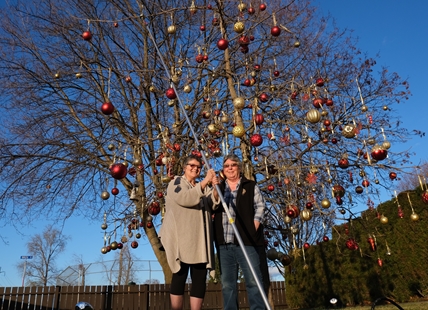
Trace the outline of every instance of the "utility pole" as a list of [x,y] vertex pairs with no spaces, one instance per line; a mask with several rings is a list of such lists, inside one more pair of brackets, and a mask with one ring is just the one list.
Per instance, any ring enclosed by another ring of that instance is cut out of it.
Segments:
[[26,270],[27,262],[28,259],[32,259],[34,257],[32,256],[21,256],[21,259],[25,259],[24,266],[23,274],[22,279],[22,287],[24,287],[25,281]]

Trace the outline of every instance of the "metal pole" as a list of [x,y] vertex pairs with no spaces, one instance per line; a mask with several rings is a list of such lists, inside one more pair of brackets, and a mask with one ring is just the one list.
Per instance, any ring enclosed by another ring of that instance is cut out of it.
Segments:
[[[262,284],[258,278],[254,269],[250,262],[248,255],[245,248],[241,237],[238,231],[234,220],[231,215],[227,205],[222,194],[218,185],[216,185],[216,189],[218,193],[223,207],[225,211],[232,226],[235,235],[243,253],[246,260],[250,268],[252,274],[257,284],[259,290],[261,294],[267,309],[270,310],[271,308],[264,290]],[[174,90],[176,94],[179,105],[185,117],[186,121],[198,147],[199,151],[203,150],[199,142],[198,137],[195,132],[191,122],[183,105],[174,83],[171,83],[171,86]],[[149,25],[147,24],[147,30],[150,37],[154,45],[160,60],[168,77],[169,81],[171,81],[171,76],[168,68],[165,63],[161,53],[158,47],[150,29]],[[210,169],[210,165],[205,156],[204,152],[200,152],[206,165],[207,169]],[[144,18],[143,13],[139,17]]]
[[25,259],[24,266],[23,274],[22,279],[22,287],[24,287],[25,280],[26,268],[27,263],[27,259]]

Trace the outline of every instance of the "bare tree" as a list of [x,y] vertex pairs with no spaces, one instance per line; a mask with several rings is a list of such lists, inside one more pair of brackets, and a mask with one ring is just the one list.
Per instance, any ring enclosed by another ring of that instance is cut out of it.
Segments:
[[69,237],[62,235],[62,232],[52,226],[48,226],[44,230],[42,234],[37,234],[31,237],[27,244],[27,248],[28,252],[33,258],[18,264],[18,268],[22,273],[25,267],[25,275],[27,282],[33,285],[45,286],[50,285],[55,285],[56,277],[58,274],[58,270],[56,267],[56,261],[58,257],[65,249]]
[[394,104],[408,100],[409,84],[398,75],[376,65],[376,61],[361,52],[346,31],[328,27],[328,19],[320,18],[308,1],[276,0],[258,4],[242,1],[122,0],[38,0],[19,3],[4,10],[1,19],[0,45],[2,130],[0,136],[0,174],[5,185],[0,194],[0,213],[4,219],[19,214],[21,219],[49,213],[65,219],[76,211],[98,220],[108,236],[101,251],[105,254],[126,242],[136,249],[139,241],[128,241],[137,233],[148,239],[169,283],[171,276],[164,252],[160,250],[157,232],[164,211],[164,192],[168,183],[182,168],[182,156],[192,153],[204,156],[215,169],[221,170],[221,156],[232,151],[243,157],[245,177],[257,180],[268,202],[266,217],[266,242],[270,258],[280,265],[290,264],[290,257],[302,257],[299,253],[303,245],[322,240],[335,220],[355,207],[357,201],[366,201],[391,184],[390,173],[399,171],[400,164],[407,162],[406,154],[394,153],[391,145],[408,139],[411,133],[402,127],[394,112]]
[[427,189],[428,169],[428,162],[424,162],[419,165],[415,167],[410,171],[406,173],[399,175],[398,180],[397,190],[402,191],[410,190],[414,190],[415,188],[420,187],[423,189]]

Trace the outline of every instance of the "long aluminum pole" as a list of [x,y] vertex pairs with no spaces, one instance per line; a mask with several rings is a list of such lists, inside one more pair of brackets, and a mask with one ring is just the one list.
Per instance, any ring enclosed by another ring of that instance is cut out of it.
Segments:
[[[261,282],[256,273],[253,266],[252,266],[243,242],[241,237],[238,231],[234,220],[231,215],[227,205],[222,194],[218,185],[216,185],[216,189],[218,193],[223,207],[228,217],[229,221],[232,226],[235,236],[240,246],[246,260],[250,268],[252,274],[257,284],[259,290],[261,294],[267,309],[270,310],[270,305]],[[195,132],[192,124],[183,105],[174,83],[171,83],[171,87],[174,89],[179,105],[188,124],[197,146],[201,152],[202,148],[199,142],[198,137]],[[165,63],[161,53],[158,47],[148,24],[146,28],[151,39],[154,45],[160,60],[168,77],[169,81],[171,81],[171,76],[168,68]],[[201,153],[203,159],[206,164],[207,169],[210,169],[210,166],[203,151]],[[143,13],[140,17],[144,17]]]

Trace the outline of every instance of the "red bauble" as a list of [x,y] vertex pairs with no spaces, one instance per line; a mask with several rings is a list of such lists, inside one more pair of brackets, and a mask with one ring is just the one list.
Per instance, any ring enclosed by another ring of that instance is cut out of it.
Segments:
[[148,213],[152,215],[158,215],[160,212],[160,206],[159,202],[155,201],[151,203],[148,209]]
[[262,5],[261,3],[259,7],[260,11],[262,11],[266,10],[267,7],[266,4],[262,3]]
[[348,159],[344,158],[343,158],[339,160],[338,163],[339,167],[343,169],[345,169],[349,167],[349,163]]
[[213,26],[218,26],[220,23],[219,19],[217,18],[213,18],[212,23]]
[[164,196],[165,195],[161,192],[158,192],[157,195],[158,198],[163,198]]
[[152,228],[153,227],[153,223],[154,222],[151,221],[147,222],[146,227],[148,228]]
[[202,54],[198,54],[195,58],[197,63],[202,63],[204,59],[202,58],[204,58]]
[[395,172],[390,172],[389,174],[389,178],[392,180],[396,179],[397,175]]
[[220,50],[224,50],[228,48],[228,44],[229,44],[228,40],[221,38],[223,39],[221,39],[217,42],[217,46]]
[[261,93],[263,94],[260,94],[259,99],[261,102],[267,102],[269,100],[269,96],[265,93]]
[[113,105],[109,100],[108,102],[104,102],[101,107],[101,112],[106,115],[110,115],[114,112],[114,108],[115,109]]
[[367,180],[363,180],[362,182],[362,186],[364,187],[368,187],[370,184],[371,183]]
[[259,146],[263,143],[263,139],[261,135],[259,134],[254,134],[250,137],[250,141],[251,145],[256,147]]
[[340,196],[338,197],[343,197],[345,193],[345,191],[344,187],[338,184],[337,184],[333,186],[333,192],[335,197]]
[[200,27],[200,31],[205,31],[206,30],[206,26],[205,25],[201,25]]
[[275,37],[279,36],[281,32],[281,28],[277,26],[273,26],[271,29],[271,35]]
[[175,91],[173,88],[168,88],[165,93],[165,94],[167,98],[172,100],[177,98]]
[[316,81],[316,86],[320,87],[324,86],[324,79],[322,78],[317,78]]
[[255,14],[255,9],[253,7],[249,7],[248,10],[248,14],[251,15]]
[[274,185],[270,184],[271,185],[268,185],[267,189],[270,191],[274,191],[275,188]]
[[92,35],[90,31],[88,30],[89,31],[84,31],[82,34],[82,38],[86,41],[90,41],[92,39]]
[[278,70],[275,70],[273,73],[274,76],[277,77],[281,74],[280,73]]
[[113,187],[111,191],[112,195],[118,195],[119,193],[119,189],[115,187],[114,188]]
[[333,102],[334,103],[332,99],[327,99],[325,103],[327,107],[328,106],[333,106]]
[[310,244],[308,243],[304,243],[303,247],[305,248],[303,249],[307,249],[306,250],[310,248]]
[[248,45],[250,44],[250,40],[248,36],[242,35],[238,40],[239,45],[244,46]]
[[240,50],[241,52],[245,54],[249,52],[249,48],[248,45],[241,45]]
[[257,114],[254,116],[254,120],[257,125],[261,125],[264,121],[264,117],[263,114]]
[[329,237],[327,236],[323,236],[323,240],[324,242],[328,242],[329,241]]
[[423,192],[421,196],[422,199],[425,204],[428,204],[428,190],[427,190]]
[[124,164],[120,163],[115,164],[111,165],[110,170],[111,176],[114,178],[119,180],[124,178],[125,177],[126,177],[128,170],[127,172],[127,168]]
[[338,140],[336,138],[332,138],[331,141],[333,144],[337,144]]
[[135,249],[136,248],[138,247],[138,242],[137,241],[133,241],[131,244],[131,247]]
[[376,160],[382,160],[386,158],[388,153],[387,150],[385,150],[381,148],[375,148],[371,153],[372,158]]
[[117,245],[117,249],[122,249],[123,247],[123,243],[118,243]]
[[357,242],[352,238],[350,238],[346,241],[346,245],[349,250],[358,250],[359,247]]
[[321,108],[324,102],[325,101],[321,98],[315,98],[313,101],[313,106],[317,108]]
[[307,202],[305,206],[306,206],[307,209],[312,209],[313,207],[313,203],[311,202]]

